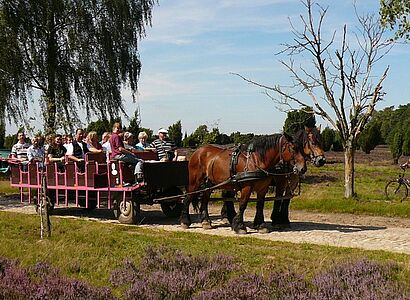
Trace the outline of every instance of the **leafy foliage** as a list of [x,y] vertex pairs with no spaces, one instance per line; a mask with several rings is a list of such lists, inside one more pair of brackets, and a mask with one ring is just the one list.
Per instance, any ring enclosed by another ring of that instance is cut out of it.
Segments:
[[181,121],[179,120],[174,124],[168,127],[169,135],[169,137],[175,142],[178,147],[181,147],[182,145],[182,128]]
[[308,108],[303,108],[301,109],[288,112],[287,117],[285,121],[283,131],[291,135],[293,135],[298,131],[305,128],[306,127],[312,128],[316,126],[316,122],[314,114],[312,110],[312,108],[306,107]]
[[328,127],[326,127],[323,131],[321,135],[322,135],[323,150],[325,151],[329,151],[331,148],[333,144],[335,137],[335,131],[332,129]]
[[58,125],[66,130],[79,122],[78,109],[83,109],[88,117],[94,115],[104,119],[117,117],[124,112],[121,88],[126,85],[130,87],[133,97],[136,92],[141,66],[138,51],[138,42],[145,34],[145,26],[150,25],[152,9],[157,0],[110,0],[106,1],[42,0],[1,0],[0,40],[5,41],[0,49],[1,69],[1,94],[0,111],[7,107],[8,116],[20,121],[28,109],[28,97],[34,88],[42,93],[39,100],[45,120],[46,133],[57,130]]
[[127,127],[126,131],[131,132],[135,137],[135,141],[138,142],[137,139],[139,133],[141,129],[140,126],[141,121],[139,115],[139,111],[137,110],[136,109],[133,116],[130,120],[129,126]]
[[375,125],[371,125],[373,126],[366,126],[366,127],[360,136],[358,140],[358,144],[363,151],[368,154],[369,154],[371,150],[373,150],[376,146],[380,144],[380,138],[381,134],[380,131],[380,127]]
[[[364,135],[362,142],[370,143],[363,139],[375,139],[379,131],[381,139],[379,139],[378,143],[387,143],[391,149],[392,157],[396,164],[401,155],[410,155],[410,104],[406,105],[402,105],[395,109],[392,107],[388,107],[381,111],[376,112],[368,124],[363,133]],[[367,130],[373,130],[373,137],[369,137],[367,134]]]
[[99,137],[101,137],[104,132],[111,132],[111,126],[110,122],[106,119],[102,119],[94,122],[89,123],[89,124],[86,129],[87,132],[94,131],[96,131]]
[[396,31],[395,36],[396,39],[403,38],[410,40],[410,24],[409,20],[410,6],[410,0],[380,0],[380,6],[381,24],[384,26]]

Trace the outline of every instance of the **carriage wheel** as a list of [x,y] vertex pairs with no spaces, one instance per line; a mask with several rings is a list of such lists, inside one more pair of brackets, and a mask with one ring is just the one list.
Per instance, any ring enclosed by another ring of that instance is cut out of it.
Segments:
[[114,211],[117,210],[118,219],[120,223],[125,224],[137,224],[140,213],[140,204],[130,199],[126,199],[125,201],[121,201],[114,207]]
[[408,189],[406,185],[404,183],[393,180],[388,183],[385,188],[385,194],[387,199],[390,200],[395,201],[395,200],[399,201],[403,201],[408,195]]
[[[175,201],[162,202],[160,205],[163,212],[167,217],[171,218],[175,218],[180,217],[182,211],[183,205],[179,200],[175,200]],[[177,187],[173,187],[164,191],[161,195],[165,197],[170,196],[175,196],[183,194],[181,190]]]

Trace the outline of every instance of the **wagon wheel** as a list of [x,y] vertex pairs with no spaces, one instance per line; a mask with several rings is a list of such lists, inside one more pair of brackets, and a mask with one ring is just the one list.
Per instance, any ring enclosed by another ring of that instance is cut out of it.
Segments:
[[[163,212],[167,217],[172,218],[176,218],[180,216],[182,211],[183,205],[179,200],[177,200],[173,201],[161,202],[161,208]],[[161,195],[162,196],[166,197],[171,196],[175,196],[183,194],[181,190],[177,187],[171,187],[163,192]]]
[[119,222],[123,224],[136,224],[138,221],[140,214],[140,204],[136,202],[131,199],[126,199],[125,201],[121,201],[117,202],[119,204],[115,204],[114,209],[114,215],[117,215],[118,217]]
[[408,190],[407,185],[403,183],[396,180],[392,180],[386,185],[385,189],[385,193],[386,197],[388,200],[397,201],[403,201],[408,195]]

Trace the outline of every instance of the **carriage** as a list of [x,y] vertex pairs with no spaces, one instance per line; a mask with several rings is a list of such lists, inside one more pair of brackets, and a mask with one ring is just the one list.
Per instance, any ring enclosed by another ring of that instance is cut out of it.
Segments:
[[139,158],[144,159],[144,181],[133,185],[125,183],[126,178],[132,177],[132,171],[124,162],[112,160],[107,161],[105,153],[87,153],[85,157],[85,166],[84,171],[80,173],[77,162],[66,160],[64,170],[60,170],[56,163],[46,163],[42,169],[38,162],[23,164],[19,161],[10,159],[7,160],[10,170],[10,186],[19,188],[21,202],[36,204],[42,191],[41,178],[45,176],[47,184],[47,194],[53,206],[67,206],[83,207],[87,209],[102,208],[111,209],[121,223],[134,224],[138,222],[141,204],[151,204],[159,203],[164,214],[169,217],[178,217],[181,211],[181,200],[177,196],[182,194],[188,181],[188,161],[178,161],[160,162],[155,152],[145,151],[138,154]]
[[[160,162],[155,152],[145,151],[136,155],[144,161],[144,181],[131,185],[124,185],[125,179],[133,176],[130,169],[121,161],[107,160],[104,153],[87,153],[85,159],[85,170],[80,172],[76,162],[66,160],[64,171],[60,171],[55,163],[47,163],[41,170],[38,163],[23,165],[19,161],[8,160],[11,172],[11,186],[20,188],[21,202],[35,203],[41,193],[43,177],[47,183],[48,196],[52,205],[81,206],[88,209],[99,208],[111,209],[121,223],[130,224],[138,223],[141,204],[160,204],[165,215],[169,217],[181,216],[180,220],[182,228],[188,228],[190,224],[189,209],[190,202],[198,209],[203,228],[211,228],[207,207],[210,193],[217,188],[227,188],[234,191],[240,191],[239,213],[232,211],[233,205],[228,206],[228,218],[236,233],[247,233],[243,221],[243,213],[252,191],[257,192],[257,213],[253,224],[264,233],[266,229],[263,217],[263,205],[268,187],[274,183],[276,187],[275,206],[271,218],[273,223],[276,214],[280,215],[281,222],[289,223],[288,216],[289,200],[295,187],[291,187],[289,179],[283,180],[285,174],[270,171],[285,162],[289,164],[293,162],[293,171],[288,172],[286,176],[290,176],[296,170],[306,172],[306,159],[310,158],[315,165],[320,166],[324,163],[323,151],[320,146],[319,131],[304,129],[292,142],[292,137],[282,134],[267,136],[257,139],[244,150],[236,150],[214,147],[209,145],[198,148],[189,161],[176,161]],[[197,207],[200,199],[201,205]]]

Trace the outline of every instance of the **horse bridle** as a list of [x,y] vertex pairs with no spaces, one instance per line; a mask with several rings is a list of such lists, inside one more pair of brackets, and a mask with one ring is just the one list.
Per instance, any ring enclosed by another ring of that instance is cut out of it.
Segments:
[[307,142],[310,152],[309,156],[310,160],[313,164],[316,164],[316,162],[325,157],[322,156],[324,155],[315,155],[314,151],[313,150],[312,142],[308,135],[307,140]]

